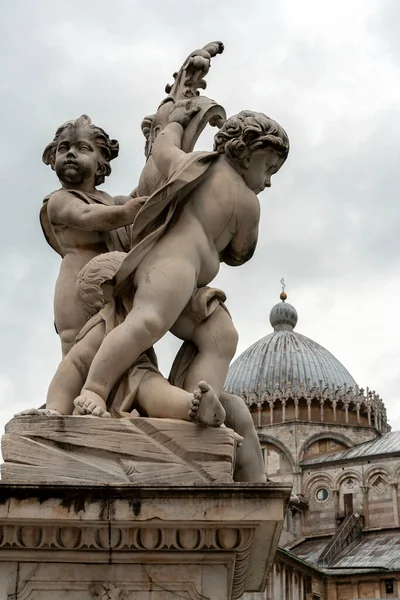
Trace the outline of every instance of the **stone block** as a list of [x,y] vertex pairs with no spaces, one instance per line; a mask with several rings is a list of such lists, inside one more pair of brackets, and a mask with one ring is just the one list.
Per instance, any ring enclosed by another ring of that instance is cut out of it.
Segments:
[[191,486],[83,485],[28,485],[0,483],[0,600],[158,600],[168,600],[177,597],[188,600],[224,600],[240,598],[245,591],[259,591],[264,589],[277,546],[291,489],[274,484],[212,484]]
[[144,483],[192,484],[217,482],[228,483],[233,481],[235,446],[233,431],[225,427],[203,428],[194,423],[169,419],[131,418],[117,419],[72,416],[57,417],[27,416],[14,418],[6,425],[5,434],[2,439],[2,450],[4,462],[1,468],[2,479],[8,482],[47,483],[61,482],[70,483]]

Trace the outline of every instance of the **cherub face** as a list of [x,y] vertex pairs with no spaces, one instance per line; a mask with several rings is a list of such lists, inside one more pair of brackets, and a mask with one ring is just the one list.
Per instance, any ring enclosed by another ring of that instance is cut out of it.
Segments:
[[282,155],[273,148],[265,148],[263,149],[257,150],[245,161],[245,167],[242,172],[243,179],[248,187],[256,194],[271,186],[271,176],[276,173],[282,165],[283,161]]
[[98,169],[99,161],[98,151],[87,128],[67,128],[60,135],[56,151],[55,164],[55,170],[60,180],[64,183],[71,185],[78,185],[93,179],[93,186],[95,175]]

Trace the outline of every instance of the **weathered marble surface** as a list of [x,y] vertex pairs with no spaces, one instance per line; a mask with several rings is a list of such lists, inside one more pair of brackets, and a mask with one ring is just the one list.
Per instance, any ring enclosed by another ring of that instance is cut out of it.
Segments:
[[240,598],[245,591],[257,591],[262,589],[276,549],[291,488],[272,484],[199,485],[194,487],[148,486],[41,485],[37,486],[0,483],[0,600],[166,600],[179,598],[188,600]]
[[2,479],[7,482],[46,483],[62,482],[71,483],[87,482],[102,483],[165,483],[169,484],[228,483],[233,481],[235,443],[232,429],[225,428],[203,428],[193,423],[167,419],[130,418],[118,419],[70,416],[64,417],[29,416],[15,418],[7,424],[5,434],[2,439],[2,450],[4,462],[1,468]]
[[[271,179],[280,169],[289,154],[289,139],[283,128],[263,113],[245,110],[227,119],[224,108],[198,91],[204,90],[212,59],[223,52],[223,44],[217,41],[191,52],[175,75],[155,114],[145,117],[142,123],[146,160],[137,186],[130,196],[112,197],[96,188],[111,172],[110,161],[118,155],[118,143],[85,115],[61,125],[44,151],[43,160],[55,170],[62,187],[47,196],[41,214],[42,227],[49,245],[60,254],[62,261],[55,291],[55,323],[62,342],[63,359],[50,385],[45,408],[51,414],[117,417],[136,411],[151,418],[171,418],[194,421],[204,426],[217,427],[229,418],[221,400],[230,362],[236,352],[238,335],[224,303],[226,294],[209,286],[218,274],[221,262],[234,268],[251,260],[257,244],[261,208],[257,195],[271,185]],[[159,371],[153,347],[168,331],[184,342],[167,381]],[[208,124],[218,127],[212,151],[194,152],[196,140]]]

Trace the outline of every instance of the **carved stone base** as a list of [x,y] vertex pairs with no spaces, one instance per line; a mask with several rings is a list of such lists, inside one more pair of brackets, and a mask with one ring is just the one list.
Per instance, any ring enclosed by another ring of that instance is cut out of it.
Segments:
[[163,486],[136,486],[32,485],[10,484],[2,482],[0,488],[0,600],[166,600],[179,598],[185,600],[223,600],[239,598],[246,591],[259,591],[264,588],[279,538],[291,488],[270,484],[238,484],[167,487]]
[[4,462],[1,468],[2,479],[9,482],[44,483],[108,483],[112,484],[129,483],[143,484],[164,483],[168,484],[227,483],[232,481],[235,446],[233,431],[227,428],[203,428],[193,423],[169,419],[134,418],[119,419],[70,416],[63,417],[27,416],[13,418],[6,426],[5,434],[2,439],[2,451]]

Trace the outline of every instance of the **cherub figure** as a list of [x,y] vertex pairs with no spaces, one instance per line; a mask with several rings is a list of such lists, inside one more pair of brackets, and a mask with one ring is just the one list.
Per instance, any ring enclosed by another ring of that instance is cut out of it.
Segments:
[[[224,422],[225,412],[213,390],[205,381],[191,383],[193,377],[184,377],[190,388],[185,385],[181,388],[173,386],[159,372],[154,352],[148,349],[127,371],[122,381],[117,384],[107,406],[107,412],[94,405],[88,399],[74,408],[74,400],[84,385],[91,363],[106,335],[117,325],[122,322],[132,308],[132,299],[120,299],[116,302],[113,296],[114,276],[126,254],[119,252],[109,252],[94,258],[81,270],[77,282],[77,297],[84,306],[88,314],[93,315],[78,335],[76,343],[68,354],[61,362],[48,390],[46,409],[32,410],[30,414],[65,415],[72,414],[100,416],[105,417],[120,417],[127,416],[135,410],[142,416],[191,420],[203,426],[219,426]],[[212,330],[221,331],[221,326],[226,332],[231,317],[218,301],[222,294],[217,290],[208,290],[214,298],[213,306],[209,308],[210,315],[202,319],[197,315],[192,317],[193,338],[197,341],[199,353],[212,351],[209,346],[210,334]],[[232,356],[236,345],[232,349],[231,339],[228,334],[224,339],[219,350],[220,355],[227,353]],[[185,327],[189,327],[189,315],[184,315]]]
[[[78,336],[76,344],[62,361],[50,385],[45,409],[28,409],[21,414],[39,414],[55,416],[74,414],[100,416],[125,417],[135,414],[135,410],[142,416],[190,420],[202,426],[218,427],[223,423],[234,430],[238,445],[234,476],[234,481],[265,481],[264,465],[256,432],[250,412],[241,398],[224,392],[217,398],[211,386],[203,380],[194,388],[192,382],[197,373],[195,359],[187,366],[184,379],[178,375],[179,366],[170,382],[158,370],[154,352],[145,352],[117,384],[108,400],[106,412],[88,400],[74,408],[74,399],[84,384],[91,362],[105,337],[117,323],[122,321],[131,307],[131,301],[115,302],[113,291],[113,278],[124,256],[122,252],[110,252],[94,258],[83,268],[78,277],[77,286],[78,297],[92,316]],[[229,315],[223,304],[224,296],[218,289],[198,290],[204,309],[195,311],[191,302],[182,317],[187,331],[191,320],[193,330],[192,337],[196,340],[198,354],[213,354],[213,333],[218,339],[218,355],[230,356],[232,349],[232,335],[235,331]]]
[[[221,260],[232,267],[242,265],[252,257],[257,243],[260,207],[257,194],[271,185],[271,176],[279,170],[287,157],[289,146],[287,134],[278,124],[261,113],[244,111],[227,120],[215,137],[214,153],[185,153],[180,149],[183,132],[188,119],[188,109],[180,103],[171,113],[169,123],[156,138],[152,153],[157,168],[167,179],[166,185],[150,197],[138,213],[131,236],[137,242],[120,267],[116,280],[119,285],[131,287],[134,300],[132,308],[124,321],[105,337],[90,367],[87,379],[75,406],[81,406],[86,403],[104,410],[111,390],[122,375],[137,361],[138,357],[172,329],[197,288],[208,285],[218,273]],[[216,366],[204,356],[203,372],[217,372]],[[220,386],[212,385],[218,399],[226,375],[227,365]],[[167,213],[162,223],[163,211]]]
[[114,198],[103,192],[97,190],[95,186],[100,185],[111,172],[110,161],[118,156],[119,146],[117,140],[112,140],[104,130],[94,125],[85,114],[77,119],[67,122],[58,129],[53,140],[44,150],[43,161],[55,171],[63,187],[48,196],[45,200],[41,215],[41,223],[48,243],[63,257],[55,289],[54,306],[56,328],[61,340],[63,357],[67,354],[75,342],[75,338],[87,320],[87,316],[83,308],[76,299],[76,278],[83,266],[93,257],[109,250],[129,249],[123,243],[119,234],[115,230],[132,223],[144,199],[119,196]]

